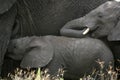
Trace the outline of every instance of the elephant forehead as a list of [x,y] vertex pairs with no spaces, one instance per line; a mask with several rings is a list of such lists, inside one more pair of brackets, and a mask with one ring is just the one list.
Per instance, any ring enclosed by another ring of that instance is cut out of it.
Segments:
[[112,8],[113,7],[120,6],[120,3],[113,1],[109,1],[103,6],[105,7]]
[[12,42],[15,42],[18,46],[22,44],[26,44],[30,41],[29,40],[28,38],[19,38],[21,39],[17,39]]
[[106,3],[109,5],[112,5],[112,2],[110,1]]
[[109,9],[113,9],[119,6],[120,6],[120,3],[113,1],[107,1],[107,2],[99,6],[97,10],[104,10]]

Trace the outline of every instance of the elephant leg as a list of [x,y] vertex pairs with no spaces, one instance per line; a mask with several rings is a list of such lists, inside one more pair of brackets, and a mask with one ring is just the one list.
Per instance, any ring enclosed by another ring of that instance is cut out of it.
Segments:
[[111,50],[112,50],[115,60],[115,67],[118,67],[116,68],[120,67],[120,60],[119,62],[120,58],[120,41],[112,41],[114,42],[109,42]]
[[0,73],[1,75],[1,70],[3,62],[4,56],[6,52],[7,46],[8,46],[11,35],[12,29],[13,27],[16,14],[16,9],[14,5],[9,11],[1,15],[0,16]]

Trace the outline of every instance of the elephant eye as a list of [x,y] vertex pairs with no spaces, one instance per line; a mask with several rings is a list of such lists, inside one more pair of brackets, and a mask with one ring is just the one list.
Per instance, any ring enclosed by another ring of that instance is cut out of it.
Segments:
[[100,18],[104,17],[102,15],[98,15],[99,19]]
[[103,16],[103,14],[101,13],[99,13],[97,14],[99,18],[102,18]]
[[31,48],[26,48],[25,52],[29,52],[33,49],[35,48],[33,47],[29,47]]

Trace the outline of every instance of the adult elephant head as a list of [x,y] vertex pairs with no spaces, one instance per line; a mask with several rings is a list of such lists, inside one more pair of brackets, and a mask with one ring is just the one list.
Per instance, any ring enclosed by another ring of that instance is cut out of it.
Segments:
[[98,38],[104,41],[109,47],[113,53],[114,54],[115,62],[115,66],[118,67],[120,66],[120,62],[119,64],[118,59],[120,59],[120,52],[119,54],[120,46],[120,2],[116,1],[109,1],[101,5],[97,8],[92,11],[86,15],[84,17],[73,20],[69,22],[64,26],[63,27],[61,30],[61,35],[65,36],[81,38],[82,37],[91,37]]
[[90,36],[97,38],[98,38],[102,37],[107,36],[107,37],[109,41],[113,41],[120,40],[120,3],[116,1],[109,1],[101,5],[97,8],[93,10],[89,13],[88,14],[81,18],[76,19],[69,22],[64,26],[63,27],[61,30],[61,35],[75,37],[84,37],[87,33],[91,35]]

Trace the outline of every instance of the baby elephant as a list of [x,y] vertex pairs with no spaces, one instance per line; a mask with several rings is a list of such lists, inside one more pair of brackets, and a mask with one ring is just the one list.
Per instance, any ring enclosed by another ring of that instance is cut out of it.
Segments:
[[9,58],[10,57],[16,60],[22,60],[20,66],[24,68],[29,67],[35,68],[42,67],[48,68],[51,75],[56,75],[56,72],[57,74],[59,68],[61,68],[65,69],[65,73],[64,77],[70,80],[71,79],[75,80],[76,79],[83,76],[85,74],[91,73],[93,68],[99,69],[99,65],[95,62],[99,59],[103,61],[105,61],[105,66],[106,68],[109,64],[109,62],[113,61],[113,56],[111,52],[104,44],[104,43],[97,39],[87,38],[80,38],[82,39],[76,38],[60,37],[56,36],[52,36],[48,35],[50,36],[35,37],[37,36],[30,37],[26,37],[12,40],[10,43],[9,49],[8,51],[14,53],[9,54]]

